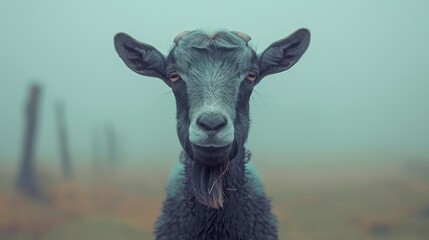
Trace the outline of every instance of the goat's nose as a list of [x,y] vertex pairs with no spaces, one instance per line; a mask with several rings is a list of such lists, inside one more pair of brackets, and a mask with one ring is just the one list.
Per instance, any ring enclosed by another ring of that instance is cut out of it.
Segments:
[[197,120],[198,125],[203,129],[207,131],[216,131],[222,129],[225,125],[226,127],[227,120],[225,116],[219,113],[203,113]]

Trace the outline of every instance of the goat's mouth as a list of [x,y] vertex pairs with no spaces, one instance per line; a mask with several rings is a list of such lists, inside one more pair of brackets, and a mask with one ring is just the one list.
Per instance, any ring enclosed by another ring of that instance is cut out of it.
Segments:
[[232,156],[230,155],[236,151],[232,151],[233,149],[233,144],[230,144],[225,146],[217,147],[213,147],[211,146],[209,147],[192,144],[192,146],[193,156],[194,160],[198,161],[204,164],[211,165],[216,165],[224,163],[236,155],[235,154]]

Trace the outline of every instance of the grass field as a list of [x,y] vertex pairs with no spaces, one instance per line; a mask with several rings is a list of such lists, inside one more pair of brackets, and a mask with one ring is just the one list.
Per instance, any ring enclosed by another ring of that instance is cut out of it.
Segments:
[[[406,162],[346,164],[293,165],[289,166],[285,163],[279,167],[265,166],[258,166],[268,194],[273,200],[274,212],[278,215],[280,239],[307,240],[343,239],[354,240],[390,239],[395,240],[429,240],[429,161],[408,161]],[[21,240],[34,239],[38,240],[99,239],[107,240],[112,239],[153,239],[152,230],[165,196],[164,190],[169,174],[168,169],[155,169],[146,170],[139,168],[100,172],[96,174],[84,174],[74,181],[64,182],[51,171],[44,169],[41,182],[44,187],[45,199],[38,202],[30,201],[13,190],[14,173],[3,167],[0,171],[0,240]]]

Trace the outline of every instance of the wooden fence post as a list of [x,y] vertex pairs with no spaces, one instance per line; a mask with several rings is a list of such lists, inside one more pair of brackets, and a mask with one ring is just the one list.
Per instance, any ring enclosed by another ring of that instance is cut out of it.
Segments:
[[17,189],[26,195],[31,198],[37,198],[41,197],[40,190],[38,186],[35,167],[35,163],[34,152],[36,140],[38,118],[39,112],[39,105],[41,92],[41,88],[38,84],[33,84],[30,89],[29,96],[27,104],[25,108],[25,118],[26,116],[25,124],[25,128],[23,146],[22,153],[21,164],[18,175],[17,184]]

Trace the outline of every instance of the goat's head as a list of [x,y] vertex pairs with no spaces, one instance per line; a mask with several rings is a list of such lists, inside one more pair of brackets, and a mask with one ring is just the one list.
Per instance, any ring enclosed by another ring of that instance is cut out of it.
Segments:
[[124,33],[117,34],[114,40],[116,51],[128,67],[138,74],[160,78],[172,89],[176,99],[177,107],[177,127],[180,143],[191,158],[204,164],[213,165],[219,164],[233,158],[243,145],[247,138],[249,127],[249,98],[255,85],[265,76],[287,70],[297,62],[308,47],[310,39],[310,32],[305,29],[300,29],[289,36],[272,44],[258,56],[252,48],[248,46],[249,36],[243,33],[222,31],[212,35],[208,35],[200,31],[190,31],[180,34],[174,39],[175,45],[166,58],[152,46],[138,41]]

